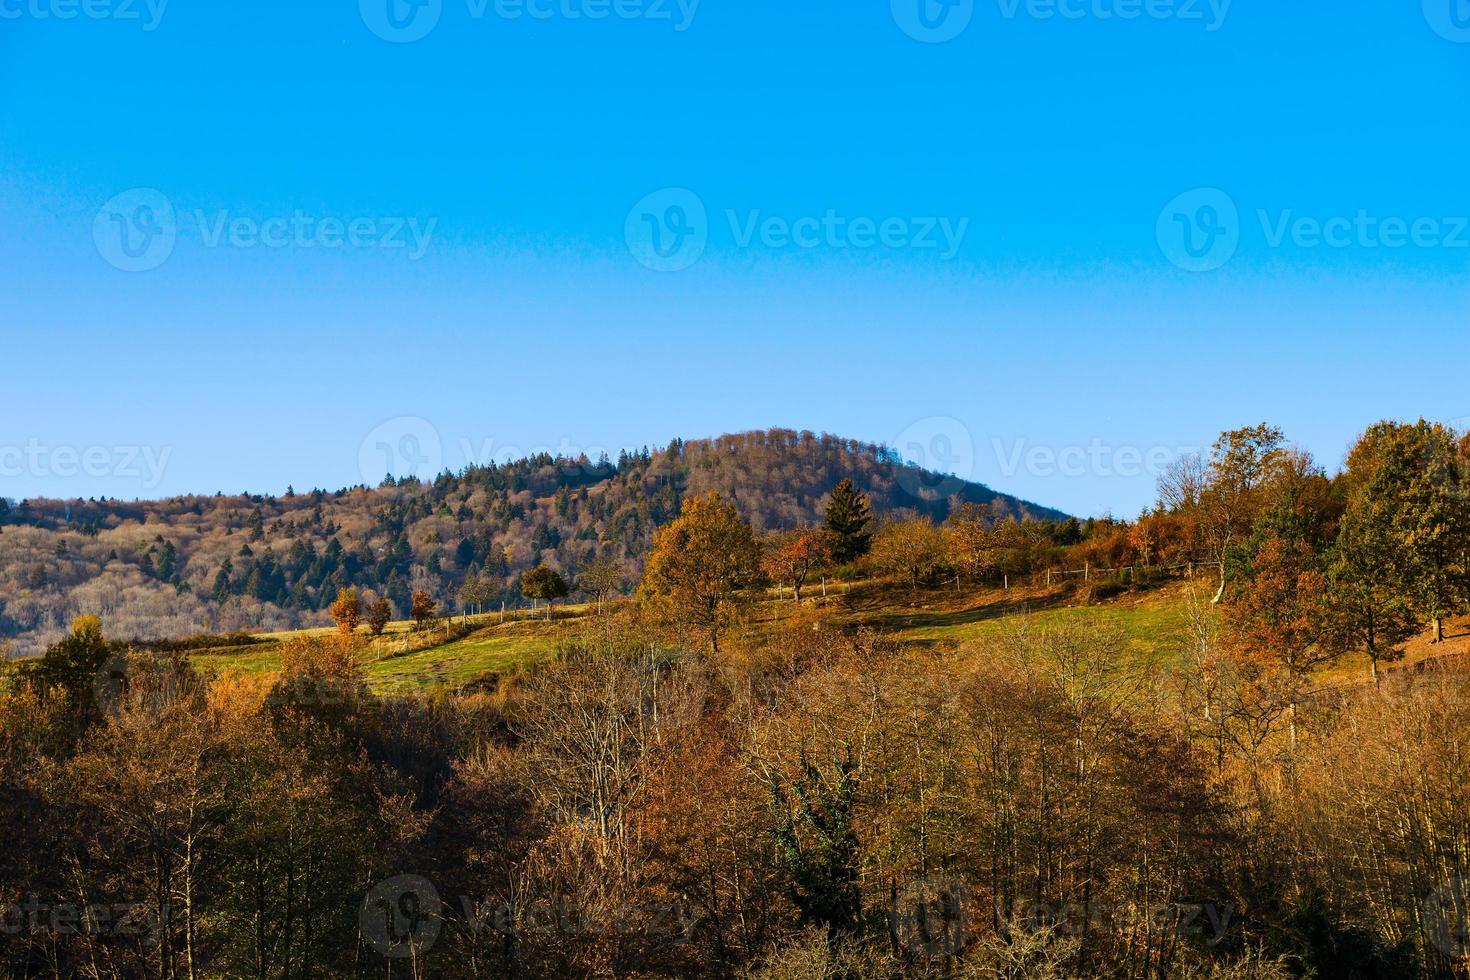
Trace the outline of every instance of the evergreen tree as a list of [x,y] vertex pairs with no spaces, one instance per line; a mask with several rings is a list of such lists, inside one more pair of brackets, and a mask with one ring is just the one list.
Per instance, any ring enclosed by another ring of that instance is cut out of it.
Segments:
[[215,577],[211,591],[211,595],[215,602],[223,604],[231,595],[231,575],[233,568],[231,560],[227,558],[221,566]]
[[836,764],[835,778],[827,777],[802,751],[799,777],[792,781],[789,793],[776,776],[770,777],[769,790],[776,824],[775,838],[779,863],[788,876],[788,894],[806,922],[824,927],[832,939],[857,931],[861,916],[859,845],[854,818],[857,783],[856,767],[849,746],[847,756]]
[[155,569],[157,577],[164,581],[171,581],[177,569],[177,550],[171,541],[166,541],[164,546],[156,561]]
[[867,496],[856,489],[850,479],[843,479],[833,490],[825,511],[825,527],[833,536],[833,559],[840,564],[847,564],[867,554],[871,544],[871,533],[867,530],[871,520],[870,504]]

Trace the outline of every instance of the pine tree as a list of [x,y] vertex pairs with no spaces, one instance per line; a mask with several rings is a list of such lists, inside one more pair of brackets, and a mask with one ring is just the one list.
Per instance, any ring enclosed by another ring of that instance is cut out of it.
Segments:
[[171,541],[166,541],[162,550],[156,562],[155,569],[156,576],[162,581],[171,581],[177,569],[177,550]]
[[800,760],[800,775],[792,780],[789,792],[774,774],[768,782],[776,829],[775,834],[779,864],[788,876],[788,894],[806,922],[824,927],[831,938],[857,931],[861,915],[859,847],[854,816],[857,782],[857,768],[848,745],[846,756],[835,764],[835,778],[820,771],[803,750]]
[[231,576],[233,569],[231,560],[227,558],[218,571],[212,586],[211,595],[215,602],[222,604],[229,599],[232,593],[231,584]]
[[833,536],[833,559],[840,564],[847,564],[865,555],[869,551],[872,535],[867,529],[871,520],[870,504],[867,496],[856,489],[850,479],[843,479],[833,490],[825,511],[825,527]]

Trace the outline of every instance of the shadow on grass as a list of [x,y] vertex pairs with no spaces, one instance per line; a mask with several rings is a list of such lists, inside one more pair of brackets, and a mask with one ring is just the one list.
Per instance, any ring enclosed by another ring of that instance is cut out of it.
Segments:
[[954,628],[1012,616],[1063,607],[1068,597],[1065,591],[1039,595],[1033,594],[1013,599],[1004,598],[957,610],[897,609],[864,617],[865,624],[883,631],[899,631]]

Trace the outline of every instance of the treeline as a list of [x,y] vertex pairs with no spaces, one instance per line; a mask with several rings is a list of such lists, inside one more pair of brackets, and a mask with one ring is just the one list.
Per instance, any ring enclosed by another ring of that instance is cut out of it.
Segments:
[[1286,652],[1301,674],[1347,651],[1367,652],[1374,678],[1381,663],[1402,657],[1402,644],[1428,626],[1432,643],[1443,641],[1445,618],[1470,611],[1470,434],[1422,420],[1412,423],[1385,421],[1372,426],[1354,444],[1341,471],[1331,476],[1305,451],[1288,443],[1280,430],[1265,424],[1224,432],[1208,455],[1182,457],[1160,478],[1158,506],[1133,521],[999,522],[979,508],[961,505],[940,525],[923,518],[888,521],[873,541],[870,567],[922,587],[956,575],[995,585],[1014,578],[1032,582],[1049,571],[1097,569],[1097,583],[1119,588],[1147,583],[1168,569],[1219,575],[1213,601],[1221,605],[1240,645]]
[[187,497],[155,502],[23,500],[0,511],[0,638],[13,638],[14,654],[34,654],[59,638],[75,615],[95,613],[139,636],[183,635],[189,632],[284,628],[320,624],[341,589],[352,587],[388,598],[401,618],[415,591],[426,590],[452,604],[471,578],[487,596],[479,605],[519,602],[520,574],[542,564],[573,580],[600,559],[616,561],[636,577],[657,529],[677,515],[683,497],[718,490],[761,533],[819,522],[825,495],[845,477],[867,494],[879,515],[908,509],[941,521],[956,506],[977,504],[994,515],[1054,519],[1064,516],[972,484],[911,468],[887,448],[804,432],[773,430],[622,453],[618,460],[538,456],[442,474],[430,481],[387,479],[381,486],[299,494]]

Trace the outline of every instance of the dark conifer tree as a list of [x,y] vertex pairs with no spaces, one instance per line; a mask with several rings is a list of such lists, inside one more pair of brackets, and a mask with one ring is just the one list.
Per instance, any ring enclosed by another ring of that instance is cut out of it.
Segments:
[[871,545],[871,533],[867,530],[871,520],[870,504],[867,496],[856,489],[850,479],[843,479],[834,489],[828,502],[825,514],[825,527],[834,536],[833,557],[840,564],[846,564],[866,554]]

